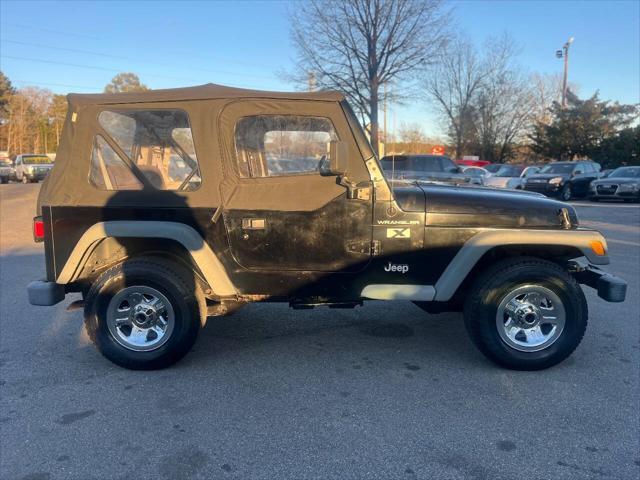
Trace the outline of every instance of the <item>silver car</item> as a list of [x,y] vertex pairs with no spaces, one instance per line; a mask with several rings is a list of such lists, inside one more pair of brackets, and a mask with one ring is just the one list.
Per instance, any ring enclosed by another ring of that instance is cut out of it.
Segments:
[[2,157],[0,160],[0,183],[7,183],[11,180],[15,180],[15,169],[11,160],[7,157]]
[[16,180],[23,183],[31,183],[43,180],[49,173],[53,166],[53,162],[48,156],[40,154],[21,154],[16,157],[15,166],[16,176]]
[[505,164],[500,167],[496,173],[484,179],[484,185],[490,187],[496,188],[521,189],[525,178],[538,172],[540,168],[536,166],[514,165]]
[[623,200],[627,202],[636,202],[640,201],[640,166],[629,166],[627,167],[620,167],[611,172],[609,176],[604,179],[595,180],[591,182],[589,192],[589,200],[594,201],[609,199],[614,199]]

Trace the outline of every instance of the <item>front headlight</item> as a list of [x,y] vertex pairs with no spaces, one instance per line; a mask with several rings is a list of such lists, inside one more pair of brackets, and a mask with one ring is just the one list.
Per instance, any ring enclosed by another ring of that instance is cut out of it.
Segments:
[[596,185],[592,183],[591,183],[589,187],[590,191],[596,191]]
[[563,177],[554,177],[556,178],[552,178],[549,182],[549,184],[554,185],[560,185],[563,181]]
[[638,184],[620,184],[618,188],[618,191],[627,192],[635,192],[639,190],[640,188]]

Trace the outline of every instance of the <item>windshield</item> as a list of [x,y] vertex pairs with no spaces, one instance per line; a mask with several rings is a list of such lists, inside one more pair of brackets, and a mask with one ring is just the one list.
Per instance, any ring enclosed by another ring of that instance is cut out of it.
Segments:
[[505,165],[497,164],[490,164],[483,167],[483,168],[488,171],[488,172],[493,174],[499,171]]
[[448,157],[442,156],[413,156],[400,155],[396,156],[386,156],[381,161],[383,169],[387,172],[391,172],[394,167],[392,163],[395,163],[395,171],[402,171],[424,172],[437,173],[456,173],[458,168]]
[[622,167],[616,169],[607,176],[610,178],[640,178],[640,167]]
[[543,173],[558,174],[568,174],[572,172],[575,166],[574,164],[562,164],[559,163],[555,164],[549,164],[542,168],[538,173],[545,174]]
[[24,164],[48,164],[53,163],[49,157],[42,155],[34,155],[30,156],[23,156],[22,159]]
[[525,168],[521,166],[511,165],[502,165],[497,171],[494,176],[499,177],[519,177]]

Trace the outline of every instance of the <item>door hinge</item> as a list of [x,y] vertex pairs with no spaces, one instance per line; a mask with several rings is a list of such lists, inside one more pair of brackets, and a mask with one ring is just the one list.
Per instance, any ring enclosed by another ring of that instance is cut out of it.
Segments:
[[380,254],[380,242],[376,240],[371,242],[361,241],[350,241],[346,243],[346,248],[347,252],[351,253],[376,256]]
[[371,247],[370,252],[372,256],[376,256],[380,254],[381,246],[380,241],[376,240],[373,240],[371,243]]

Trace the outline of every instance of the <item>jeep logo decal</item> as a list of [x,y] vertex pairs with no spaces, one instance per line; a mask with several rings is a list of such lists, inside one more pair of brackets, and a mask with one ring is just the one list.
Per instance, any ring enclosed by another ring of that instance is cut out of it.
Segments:
[[388,265],[383,268],[387,272],[399,272],[403,274],[409,271],[409,266],[406,264],[392,264],[390,261]]

